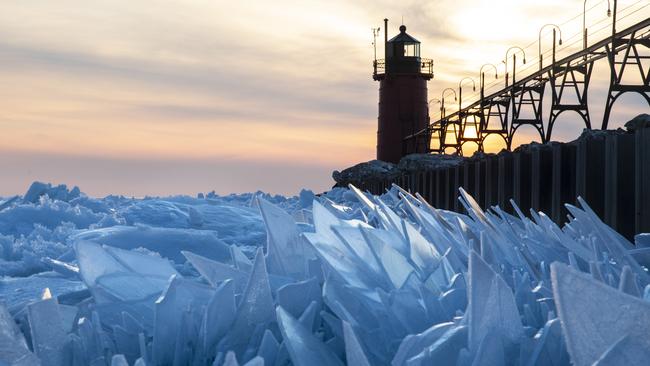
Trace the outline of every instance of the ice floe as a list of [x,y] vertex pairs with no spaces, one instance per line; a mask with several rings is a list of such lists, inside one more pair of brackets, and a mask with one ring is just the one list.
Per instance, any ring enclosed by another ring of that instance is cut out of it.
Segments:
[[646,234],[632,244],[605,225],[581,199],[578,206],[567,205],[570,214],[566,225],[558,226],[540,211],[526,216],[514,205],[514,216],[495,206],[484,212],[462,188],[458,194],[466,215],[433,208],[420,197],[395,186],[378,198],[355,189],[337,189],[317,197],[308,191],[289,199],[260,194],[220,197],[213,194],[185,197],[130,199],[122,197],[89,198],[77,190],[36,183],[23,198],[10,198],[0,205],[1,258],[6,265],[0,282],[0,307],[0,364],[19,365],[395,365],[647,365],[650,358],[650,282]]

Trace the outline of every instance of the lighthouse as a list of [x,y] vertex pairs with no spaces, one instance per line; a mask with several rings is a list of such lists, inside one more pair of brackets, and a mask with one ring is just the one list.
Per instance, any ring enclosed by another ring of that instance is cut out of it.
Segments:
[[401,25],[399,29],[400,33],[388,41],[388,19],[384,19],[384,26],[385,56],[384,60],[374,60],[374,68],[373,79],[379,82],[379,97],[377,143],[377,159],[397,164],[403,156],[413,153],[424,153],[429,152],[429,141],[427,129],[429,123],[427,82],[433,78],[433,60],[420,58],[420,42],[406,32],[406,25]]

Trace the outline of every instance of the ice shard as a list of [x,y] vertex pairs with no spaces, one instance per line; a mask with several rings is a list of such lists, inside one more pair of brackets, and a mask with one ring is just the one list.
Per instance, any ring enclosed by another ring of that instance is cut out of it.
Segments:
[[368,229],[360,228],[374,256],[378,261],[384,273],[386,273],[395,288],[401,288],[409,277],[415,270],[413,267],[403,255],[391,246],[388,236],[383,231],[376,229]]
[[124,356],[125,355],[117,354],[119,355],[114,355],[111,359],[111,366],[128,366],[129,364]]
[[29,349],[25,338],[4,304],[0,302],[0,364],[17,365],[40,365],[40,361]]
[[468,310],[469,342],[469,350],[477,350],[485,337],[496,331],[500,332],[505,341],[516,343],[523,337],[523,329],[520,317],[512,291],[501,277],[490,268],[476,252],[472,251],[470,255],[469,282],[468,290],[469,298]]
[[498,329],[483,338],[477,350],[472,366],[490,365],[491,366],[506,366],[506,358],[503,340]]
[[184,229],[165,227],[152,227],[144,225],[124,226],[117,226],[84,231],[72,236],[73,241],[89,241],[108,246],[129,250],[141,247],[158,253],[163,257],[180,264],[185,261],[180,251],[189,251],[213,260],[226,261],[230,258],[230,251],[228,245],[218,237],[215,232],[206,230]]
[[103,249],[121,264],[131,271],[143,276],[160,278],[166,281],[173,275],[178,275],[178,273],[170,263],[168,260],[152,255],[147,255],[132,251],[107,246],[103,246]]
[[548,321],[545,325],[534,338],[534,347],[532,353],[528,354],[522,354],[523,357],[522,362],[527,358],[526,364],[535,366],[552,365],[565,365],[569,364],[569,356],[567,352],[566,345],[562,332],[560,320],[556,318]]
[[206,306],[200,328],[200,332],[202,341],[203,352],[210,355],[215,348],[219,339],[225,335],[235,319],[236,311],[236,307],[234,287],[232,280],[226,280],[217,288]]
[[637,297],[641,297],[642,293],[638,285],[637,277],[632,271],[629,266],[624,266],[621,273],[619,285],[619,290],[633,296]]
[[[213,295],[214,290],[205,285],[199,283],[174,276],[170,281],[168,287],[156,302],[154,310],[154,327],[152,353],[154,364],[164,364],[173,361],[177,342],[177,336],[181,334],[182,325],[190,319],[183,320],[181,314],[185,311],[202,308],[209,302]],[[200,319],[194,319],[194,323],[200,324]],[[193,317],[199,314],[192,313]]]
[[68,339],[66,334],[56,298],[48,297],[46,295],[44,299],[28,305],[28,317],[31,334],[32,344],[35,354],[41,361],[44,366],[65,366],[65,356],[64,349]]
[[314,278],[308,280],[296,283],[288,284],[278,289],[277,294],[277,303],[281,306],[295,318],[299,318],[302,314],[312,302],[316,302],[320,304],[322,295],[320,286],[318,281]]
[[277,340],[271,331],[267,329],[264,333],[262,340],[258,349],[257,356],[261,357],[266,363],[272,364],[276,359],[280,346]]
[[441,255],[431,243],[429,243],[415,227],[406,221],[402,221],[403,231],[406,235],[406,239],[409,243],[410,259],[419,270],[422,275],[422,278],[425,278],[438,266]]
[[551,272],[555,301],[572,362],[579,365],[591,365],[602,357],[604,351],[611,348],[613,352],[619,354],[622,350],[646,355],[650,349],[650,340],[647,336],[650,332],[650,303],[622,292],[594,279],[588,275],[577,271],[561,263],[552,263]]
[[190,252],[183,251],[182,253],[197,271],[215,288],[222,282],[227,280],[231,280],[237,292],[241,292],[245,287],[248,276],[247,273],[224,263],[215,261]]
[[284,339],[292,361],[296,365],[325,366],[344,366],[343,362],[328,349],[326,345],[315,337],[312,333],[303,326],[293,317],[280,307],[276,309],[278,323]]
[[308,247],[304,244],[299,236],[297,227],[293,218],[285,211],[271,204],[263,198],[259,197],[258,202],[261,214],[266,224],[267,232],[267,258],[270,272],[279,275],[293,277],[297,279],[303,279],[307,271],[307,261],[312,255]]
[[456,365],[458,361],[460,353],[467,345],[467,326],[457,326],[451,328],[430,346],[426,348],[422,352],[407,360],[406,365],[411,366],[420,366],[431,365],[435,363],[439,363],[445,365]]
[[349,323],[344,321],[343,324],[343,329],[345,341],[345,345],[346,359],[348,365],[370,366],[370,363],[367,358],[363,350],[361,345],[354,332],[354,331]]
[[433,344],[449,330],[454,327],[454,323],[450,322],[446,322],[435,325],[420,334],[408,335],[401,341],[399,348],[390,365],[396,366],[405,364],[407,360],[421,353],[429,346]]
[[80,269],[80,273],[85,283],[90,287],[96,284],[97,278],[103,275],[122,272],[129,272],[127,268],[102,248],[99,244],[88,241],[80,241],[75,244],[75,250]]
[[254,264],[247,283],[246,288],[241,296],[236,316],[228,335],[228,346],[235,350],[237,354],[241,354],[249,343],[251,334],[258,326],[264,326],[271,321],[275,320],[274,301],[271,290],[263,252],[261,248],[257,249]]
[[650,359],[650,349],[647,345],[647,341],[631,336],[625,336],[619,340],[607,349],[603,353],[593,364],[595,366],[613,366],[617,365],[634,366],[647,366]]
[[80,241],[75,243],[75,249],[79,263],[80,273],[85,283],[97,296],[101,293],[110,294],[114,300],[135,301],[144,299],[159,293],[166,287],[168,279],[173,275],[179,275],[166,259],[145,254],[108,247],[103,247],[96,243],[87,241]]
[[226,354],[223,364],[223,366],[239,366],[239,364],[237,360],[237,358],[234,352],[230,351]]

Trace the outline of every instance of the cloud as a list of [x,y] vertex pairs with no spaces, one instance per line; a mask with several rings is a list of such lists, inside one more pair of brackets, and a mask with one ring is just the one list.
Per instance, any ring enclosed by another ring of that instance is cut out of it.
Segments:
[[[260,1],[232,2],[220,0],[159,0],[154,7],[149,2],[85,0],[62,0],[55,3],[43,0],[0,3],[0,77],[3,81],[0,96],[6,103],[0,121],[2,146],[17,154],[33,154],[24,163],[42,170],[49,156],[78,156],[116,170],[119,159],[149,159],[151,164],[181,159],[218,162],[233,191],[243,186],[227,178],[229,169],[239,170],[227,160],[246,161],[249,167],[273,174],[273,169],[263,169],[265,163],[307,185],[316,174],[330,184],[330,170],[374,158],[375,146],[378,84],[371,79],[372,38],[370,28],[383,25],[384,16],[390,19],[389,38],[395,34],[403,16],[409,32],[422,42],[423,56],[435,59],[435,79],[429,83],[430,98],[437,97],[445,87],[456,88],[462,76],[477,76],[479,67],[486,62],[498,63],[500,76],[505,69],[499,64],[505,50],[513,44],[527,45],[528,67],[536,68],[537,38],[540,25],[580,13],[582,2],[518,0],[369,1]],[[594,76],[593,113],[598,113],[609,73],[601,67]],[[633,98],[625,98],[614,110],[620,120],[648,107]],[[568,118],[556,132],[565,139],[578,129],[579,121]],[[595,3],[587,18],[606,27],[603,4]],[[137,185],[136,174],[124,174],[123,181],[115,186],[123,192]],[[281,179],[257,179],[262,188],[283,191]],[[581,39],[571,37],[581,19],[562,26],[567,44]],[[61,166],[61,177],[80,175],[72,164]],[[199,170],[201,164],[188,162],[187,166]],[[238,179],[248,179],[237,172]],[[467,101],[472,95],[465,91]]]

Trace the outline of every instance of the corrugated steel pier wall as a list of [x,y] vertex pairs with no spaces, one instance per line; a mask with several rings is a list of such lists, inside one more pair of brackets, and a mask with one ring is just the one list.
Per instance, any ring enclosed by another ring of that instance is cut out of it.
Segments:
[[484,207],[499,206],[508,212],[514,213],[509,201],[511,197],[526,214],[531,209],[544,212],[558,224],[566,223],[568,212],[563,204],[575,204],[578,196],[582,197],[602,220],[630,240],[637,233],[650,232],[650,128],[643,128],[631,133],[596,133],[571,143],[556,143],[541,145],[532,145],[528,148],[470,159],[458,166],[405,174],[390,180],[356,182],[357,187],[375,194],[382,194],[394,183],[414,193],[418,192],[436,208],[460,212],[464,211],[458,200],[458,188],[462,187]]

